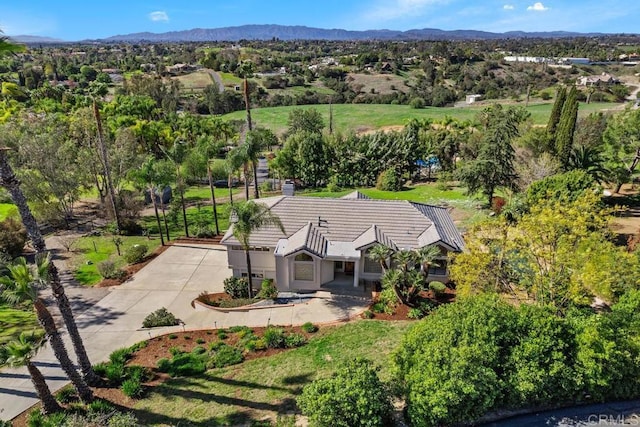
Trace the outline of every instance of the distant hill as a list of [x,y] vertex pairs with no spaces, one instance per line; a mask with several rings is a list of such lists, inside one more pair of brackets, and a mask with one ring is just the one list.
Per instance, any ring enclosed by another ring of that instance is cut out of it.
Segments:
[[282,40],[466,40],[520,38],[551,38],[604,35],[601,33],[579,33],[558,31],[554,32],[530,32],[515,31],[503,33],[498,33],[470,30],[455,30],[451,31],[435,29],[414,29],[406,31],[384,30],[375,30],[355,31],[340,29],[325,29],[302,26],[262,25],[244,25],[240,26],[208,29],[197,28],[189,30],[160,33],[145,32],[114,36],[101,40],[109,42],[138,42],[142,41],[155,42],[237,41],[242,39],[251,40],[267,40],[275,38]]
[[63,40],[49,37],[38,36],[26,35],[17,35],[15,36],[10,36],[9,38],[14,41],[18,43],[34,44],[39,43],[59,43],[64,42]]

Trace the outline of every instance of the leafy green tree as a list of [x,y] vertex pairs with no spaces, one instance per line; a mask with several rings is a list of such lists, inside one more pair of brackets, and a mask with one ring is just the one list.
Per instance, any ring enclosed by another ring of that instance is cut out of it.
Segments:
[[232,232],[234,237],[238,240],[244,251],[247,265],[248,291],[249,298],[252,298],[252,274],[250,254],[251,248],[250,239],[252,234],[257,230],[263,227],[272,226],[277,227],[284,235],[285,231],[280,219],[276,215],[272,213],[269,207],[263,204],[250,201],[246,201],[232,205],[230,216],[232,224]]
[[258,160],[262,152],[266,147],[268,142],[264,139],[265,133],[257,130],[248,131],[243,147],[247,161],[251,163],[253,172],[254,194],[255,199],[259,199],[259,191],[257,171]]
[[44,302],[38,295],[38,289],[47,285],[49,270],[49,259],[42,257],[38,261],[37,268],[33,269],[27,263],[25,258],[18,258],[14,264],[8,266],[8,273],[0,279],[0,284],[2,291],[1,296],[3,300],[13,305],[17,305],[25,303],[32,304],[37,315],[38,320],[53,351],[63,370],[77,390],[79,396],[83,402],[88,403],[93,400],[93,393],[86,383],[76,370],[68,354],[62,338],[54,321]]
[[577,168],[569,172],[549,176],[533,183],[528,188],[526,193],[527,203],[534,205],[547,200],[551,200],[569,202],[573,202],[584,195],[587,192],[596,192],[598,187],[596,182],[590,174],[583,170]]
[[316,133],[321,133],[325,126],[323,117],[322,117],[321,113],[314,108],[310,108],[308,109],[295,109],[290,112],[288,120],[288,126],[287,135],[291,135],[299,132]]
[[340,367],[330,378],[318,379],[305,386],[297,401],[303,413],[316,425],[330,427],[383,426],[390,425],[392,408],[389,395],[384,385],[377,375],[377,369],[373,367],[371,361],[364,359],[355,359]]
[[293,135],[298,141],[297,165],[299,169],[300,177],[306,185],[314,188],[319,186],[327,180],[328,176],[328,167],[327,150],[324,137],[319,133],[315,133],[301,132]]
[[44,345],[47,342],[34,332],[30,333],[22,332],[18,339],[8,342],[3,348],[2,354],[5,356],[0,358],[0,366],[19,367],[25,366],[27,369],[39,399],[42,405],[41,410],[44,415],[61,411],[62,409],[51,392],[41,371],[32,361],[32,359]]
[[479,121],[484,122],[483,136],[477,157],[465,164],[458,174],[470,193],[482,192],[487,198],[489,206],[491,204],[496,188],[513,188],[516,183],[516,176],[514,164],[515,154],[511,141],[519,134],[518,126],[526,117],[521,110],[511,107],[504,109],[501,105],[495,104],[483,110]]
[[636,168],[640,162],[640,110],[627,109],[623,112],[613,117],[609,122],[604,134],[604,139],[605,143],[604,154],[607,169],[611,171],[612,177],[616,184],[615,192],[619,192],[622,185],[630,180],[635,172]]

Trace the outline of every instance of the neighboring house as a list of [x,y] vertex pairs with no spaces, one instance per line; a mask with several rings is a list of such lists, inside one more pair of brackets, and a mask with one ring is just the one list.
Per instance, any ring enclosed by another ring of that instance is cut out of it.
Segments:
[[584,76],[577,79],[577,84],[581,86],[607,86],[620,83],[618,79],[611,75],[603,72],[601,75]]
[[[266,227],[255,232],[250,237],[253,286],[258,288],[263,277],[273,279],[279,290],[317,290],[327,284],[333,283],[357,287],[368,281],[378,281],[382,273],[380,264],[370,259],[367,254],[370,248],[379,243],[385,244],[394,250],[419,248],[436,244],[441,250],[441,256],[438,261],[439,266],[431,269],[429,278],[447,282],[448,276],[446,261],[448,252],[461,252],[464,248],[464,243],[446,208],[405,201],[374,200],[359,192],[354,192],[340,199],[286,196],[261,199],[257,202],[268,205],[272,213],[279,217],[285,229],[284,235],[275,227]],[[245,253],[235,238],[231,227],[220,242],[227,247],[229,266],[236,277],[247,276]]]
[[478,94],[469,94],[471,95],[466,95],[466,99],[465,100],[466,104],[472,104],[482,99],[482,95]]
[[196,67],[189,64],[180,63],[170,66],[166,66],[166,70],[168,73],[176,75],[186,73],[192,72],[196,70]]

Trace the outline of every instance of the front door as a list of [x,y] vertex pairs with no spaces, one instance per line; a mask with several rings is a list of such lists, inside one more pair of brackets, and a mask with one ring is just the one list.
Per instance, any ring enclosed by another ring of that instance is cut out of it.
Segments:
[[345,262],[344,267],[344,271],[346,275],[353,275],[354,273],[354,262]]

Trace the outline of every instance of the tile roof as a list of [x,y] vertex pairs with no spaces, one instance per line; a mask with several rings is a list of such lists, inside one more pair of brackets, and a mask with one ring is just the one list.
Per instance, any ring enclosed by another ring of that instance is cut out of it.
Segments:
[[[460,251],[464,248],[464,243],[447,210],[443,208],[405,201],[349,198],[345,199],[279,196],[273,198],[261,199],[257,202],[268,204],[272,213],[279,217],[285,229],[285,236],[274,227],[265,227],[253,233],[250,238],[250,245],[272,247],[281,246],[280,250],[291,253],[303,248],[320,256],[327,253],[327,245],[336,242],[351,242],[359,248],[375,242],[387,244],[395,249],[412,249],[441,241],[450,246],[453,250]],[[222,239],[222,244],[233,245],[238,244],[230,228]],[[288,243],[278,246],[278,241],[284,237],[288,237]]]

